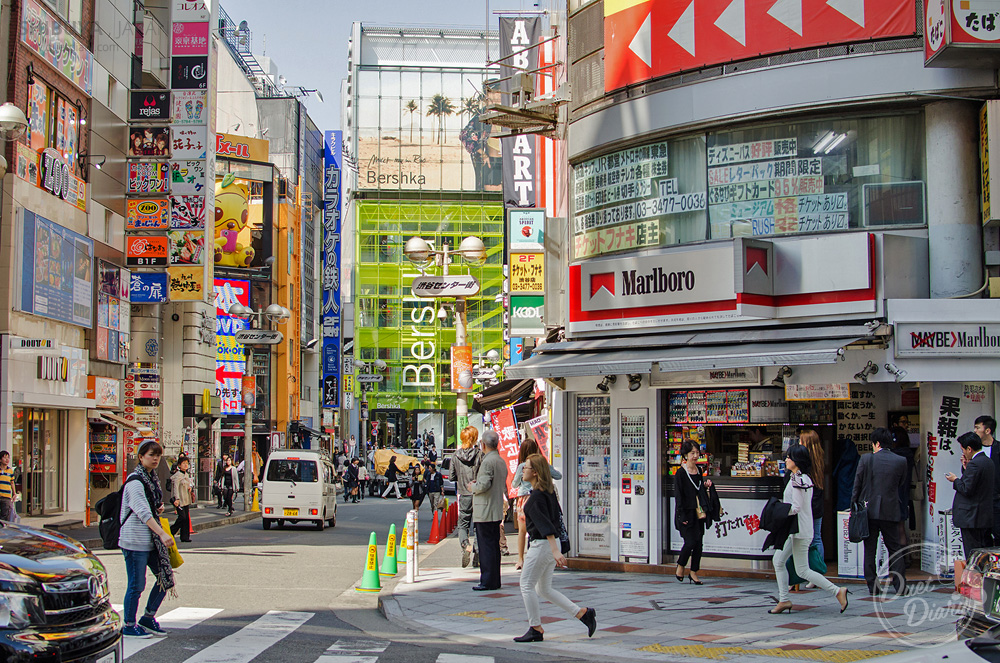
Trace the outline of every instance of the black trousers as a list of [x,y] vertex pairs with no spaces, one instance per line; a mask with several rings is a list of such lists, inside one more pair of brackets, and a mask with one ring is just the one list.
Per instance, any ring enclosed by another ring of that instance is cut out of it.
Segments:
[[864,540],[864,576],[870,593],[874,593],[877,579],[877,570],[876,557],[878,545],[878,538],[881,533],[889,555],[889,570],[892,583],[897,595],[902,595],[906,588],[905,569],[905,557],[899,552],[902,548],[905,540],[902,521],[890,521],[870,519],[869,524],[870,536]]
[[978,548],[991,547],[993,537],[991,528],[961,528],[962,541],[966,560],[969,559],[971,551]]
[[171,532],[176,538],[179,532],[181,542],[190,542],[190,516],[189,512],[190,506],[184,506],[182,507],[176,507],[177,514],[177,518],[170,528]]
[[478,545],[480,568],[480,585],[489,589],[499,589],[501,585],[501,578],[500,569],[501,561],[499,537],[500,527],[500,521],[492,521],[490,522],[475,522],[475,528]]
[[229,511],[233,511],[234,509],[233,501],[235,492],[232,488],[223,488],[222,491],[223,499],[225,508]]
[[992,538],[991,545],[996,545],[1000,544],[1000,501],[994,501],[993,512],[994,517],[992,531],[991,530]]
[[689,557],[691,562],[690,570],[696,573],[700,570],[700,565],[703,549],[703,542],[705,529],[701,521],[697,521],[686,525],[679,523],[677,525],[684,542],[677,560],[677,564],[682,567],[687,567]]

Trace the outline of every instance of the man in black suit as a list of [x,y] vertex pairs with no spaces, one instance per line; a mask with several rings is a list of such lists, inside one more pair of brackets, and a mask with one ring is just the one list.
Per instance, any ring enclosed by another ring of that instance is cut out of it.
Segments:
[[994,466],[990,459],[984,454],[980,437],[975,432],[968,432],[959,437],[958,442],[962,446],[964,468],[960,478],[953,473],[946,473],[945,478],[952,482],[956,492],[952,509],[953,524],[961,530],[965,555],[967,560],[972,549],[988,547],[992,544],[994,489]]
[[996,429],[996,421],[992,416],[982,415],[975,420],[974,432],[979,436],[982,441],[984,454],[990,457],[994,466],[994,480],[993,517],[992,540],[991,545],[1000,545],[1000,481],[995,480],[1000,476],[1000,445],[994,444],[995,440],[993,434]]
[[859,462],[854,484],[851,503],[863,503],[867,505],[869,525],[869,537],[864,540],[864,575],[870,594],[878,594],[876,558],[878,539],[881,534],[889,554],[889,568],[897,595],[902,595],[905,590],[905,557],[899,553],[904,541],[903,522],[906,516],[906,506],[900,501],[904,486],[908,486],[907,463],[904,458],[892,452],[893,442],[892,434],[885,428],[877,428],[869,435],[873,445],[873,453],[865,456]]

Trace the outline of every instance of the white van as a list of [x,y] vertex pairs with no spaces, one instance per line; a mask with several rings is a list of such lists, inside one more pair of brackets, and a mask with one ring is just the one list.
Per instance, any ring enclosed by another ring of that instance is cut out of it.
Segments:
[[327,523],[332,527],[336,525],[337,506],[335,470],[326,453],[313,450],[287,450],[273,450],[269,455],[261,487],[260,503],[263,529],[268,530],[274,522],[280,527],[285,523],[312,522],[318,530],[322,531]]

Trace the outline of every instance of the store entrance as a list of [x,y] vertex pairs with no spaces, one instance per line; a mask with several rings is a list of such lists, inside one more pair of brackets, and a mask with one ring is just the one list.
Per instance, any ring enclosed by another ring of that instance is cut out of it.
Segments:
[[67,415],[65,411],[35,408],[15,408],[13,422],[12,459],[21,496],[21,512],[26,515],[46,515],[62,511],[66,508],[62,488],[62,463],[65,453]]
[[407,411],[400,409],[377,409],[372,411],[372,422],[378,422],[372,440],[383,448],[400,448],[406,444],[405,435],[407,428]]

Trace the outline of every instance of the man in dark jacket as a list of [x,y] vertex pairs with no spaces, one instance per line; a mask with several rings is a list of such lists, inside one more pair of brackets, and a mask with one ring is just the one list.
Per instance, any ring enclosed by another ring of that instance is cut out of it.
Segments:
[[962,448],[964,469],[961,478],[949,472],[944,477],[952,482],[956,492],[952,509],[954,525],[961,530],[965,555],[967,559],[973,549],[991,546],[992,540],[994,483],[994,466],[990,458],[984,454],[980,437],[975,432],[967,432],[957,439]]
[[982,441],[984,454],[992,460],[994,467],[994,489],[993,508],[994,518],[992,534],[993,538],[992,545],[1000,545],[1000,481],[996,480],[1000,477],[1000,445],[995,444],[994,434],[996,427],[996,420],[991,415],[981,415],[975,421],[974,431]]
[[903,522],[906,515],[905,505],[901,500],[902,490],[908,483],[906,459],[892,452],[893,438],[887,428],[877,428],[869,435],[873,445],[873,453],[862,458],[858,465],[851,502],[867,504],[870,536],[864,540],[864,575],[870,594],[878,594],[876,557],[878,538],[881,534],[889,554],[889,567],[895,592],[901,596],[905,589],[905,557],[899,553],[904,541]]
[[217,464],[213,478],[214,484],[217,489],[217,508],[221,509],[223,505],[222,481],[226,466],[226,462],[229,458],[228,454],[223,454]]

